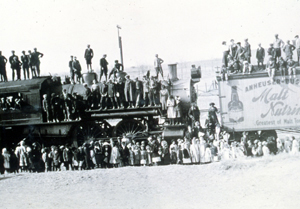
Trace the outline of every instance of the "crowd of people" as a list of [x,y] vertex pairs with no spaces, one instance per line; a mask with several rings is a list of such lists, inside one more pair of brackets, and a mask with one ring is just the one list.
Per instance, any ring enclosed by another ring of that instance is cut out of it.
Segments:
[[[43,57],[43,54],[37,51],[37,48],[34,48],[33,53],[30,49],[27,55],[25,51],[22,51],[21,59],[21,61],[17,55],[16,55],[14,50],[12,50],[12,54],[9,58],[8,60],[5,56],[3,56],[1,50],[0,53],[0,73],[1,81],[3,82],[7,82],[8,80],[7,78],[6,65],[8,61],[9,63],[12,70],[12,80],[21,80],[21,67],[23,70],[23,78],[24,80],[40,76],[40,58]],[[30,77],[30,73],[31,71],[31,75]]]
[[[287,40],[285,44],[280,38],[278,34],[275,34],[275,40],[271,43],[269,47],[266,51],[259,42],[255,55],[257,60],[257,70],[266,70],[270,78],[274,79],[276,71],[280,72],[283,80],[287,74],[291,78],[296,76],[296,68],[300,63],[300,39],[298,35],[296,35],[294,41]],[[227,80],[229,74],[234,73],[252,73],[254,69],[251,63],[251,46],[248,41],[249,40],[245,38],[243,46],[240,42],[235,43],[232,38],[229,45],[224,41],[222,42],[223,50],[222,67],[222,71],[223,79]],[[296,50],[297,56],[297,61],[293,61],[293,51]],[[285,59],[282,55],[282,51],[285,53]],[[266,65],[264,65],[265,58],[267,58]]]
[[22,140],[15,149],[3,148],[0,158],[0,167],[1,173],[36,172],[42,172],[68,170],[86,170],[100,168],[114,168],[128,166],[153,166],[179,164],[183,165],[200,164],[204,164],[222,161],[222,160],[251,157],[259,157],[273,155],[284,152],[299,156],[299,140],[292,136],[282,139],[271,137],[264,141],[257,139],[249,138],[246,131],[239,141],[232,141],[229,134],[224,131],[219,133],[216,129],[215,134],[209,135],[196,127],[189,126],[187,133],[182,139],[175,139],[168,142],[159,135],[155,135],[149,136],[147,140],[137,141],[133,139],[129,139],[126,135],[117,138],[117,142],[110,138],[110,141],[96,140],[86,142],[77,148],[68,144],[56,146],[43,147],[37,142],[32,143]]

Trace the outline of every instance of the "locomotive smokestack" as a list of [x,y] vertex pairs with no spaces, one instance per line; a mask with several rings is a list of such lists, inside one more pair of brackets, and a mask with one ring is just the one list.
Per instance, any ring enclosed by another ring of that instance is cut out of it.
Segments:
[[169,64],[168,67],[168,72],[169,78],[171,81],[175,81],[178,80],[177,75],[177,64]]

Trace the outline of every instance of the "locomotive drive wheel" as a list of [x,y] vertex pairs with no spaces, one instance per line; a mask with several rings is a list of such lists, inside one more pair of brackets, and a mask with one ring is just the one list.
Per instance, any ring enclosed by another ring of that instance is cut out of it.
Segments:
[[72,139],[75,146],[81,146],[84,142],[89,143],[89,142],[98,138],[104,138],[107,136],[106,131],[98,124],[92,123],[82,123],[76,126],[73,130]]
[[113,135],[117,137],[122,137],[123,135],[124,134],[133,136],[134,135],[139,132],[141,132],[145,130],[146,128],[141,122],[133,119],[126,119],[128,120],[123,120],[118,123],[115,127],[113,131]]

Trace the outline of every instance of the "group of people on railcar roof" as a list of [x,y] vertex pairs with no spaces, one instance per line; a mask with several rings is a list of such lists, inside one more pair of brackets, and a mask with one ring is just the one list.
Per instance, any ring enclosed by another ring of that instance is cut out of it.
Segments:
[[[278,34],[275,34],[275,39],[270,45],[266,52],[259,42],[256,52],[257,66],[257,70],[266,70],[270,78],[274,79],[276,71],[279,71],[283,80],[287,74],[291,78],[296,76],[296,68],[300,63],[300,39],[298,35],[296,35],[294,41],[287,40],[285,44],[280,38]],[[228,74],[234,73],[252,73],[254,69],[251,63],[251,46],[246,38],[243,45],[239,42],[235,43],[232,38],[229,45],[224,41],[222,42],[223,50],[222,67],[222,71],[223,79],[228,80]],[[293,51],[296,50],[297,56],[297,61],[293,61]],[[267,62],[265,66],[264,63],[265,57],[267,57]],[[285,59],[282,55],[282,51],[285,53]]]

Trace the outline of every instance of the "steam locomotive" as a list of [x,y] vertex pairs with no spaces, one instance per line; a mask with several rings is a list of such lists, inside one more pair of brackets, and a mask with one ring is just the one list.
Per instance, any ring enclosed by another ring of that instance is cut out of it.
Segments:
[[[4,82],[0,82],[0,97],[1,101],[0,116],[0,146],[10,146],[15,144],[25,137],[29,140],[38,141],[44,144],[58,144],[69,143],[79,147],[84,142],[96,139],[108,139],[108,137],[118,137],[124,134],[137,139],[142,139],[153,133],[162,133],[165,138],[176,137],[182,137],[186,128],[184,125],[178,126],[172,126],[164,125],[165,118],[162,117],[160,106],[127,109],[89,110],[85,111],[85,117],[78,121],[47,122],[47,118],[42,106],[43,95],[46,94],[50,96],[53,93],[60,95],[64,89],[71,94],[75,92],[80,95],[84,95],[84,86],[81,84],[62,84],[59,77],[40,77],[27,80]],[[170,64],[168,67],[168,75],[171,83],[169,91],[171,95],[180,96],[183,106],[183,114],[185,115],[191,103],[196,101],[197,97],[194,86],[194,84],[200,81],[201,75],[201,70],[193,70],[189,79],[177,79],[177,64]],[[93,81],[96,77],[95,73],[87,73],[83,75],[84,82],[90,87]],[[17,103],[13,107],[8,104]]]

